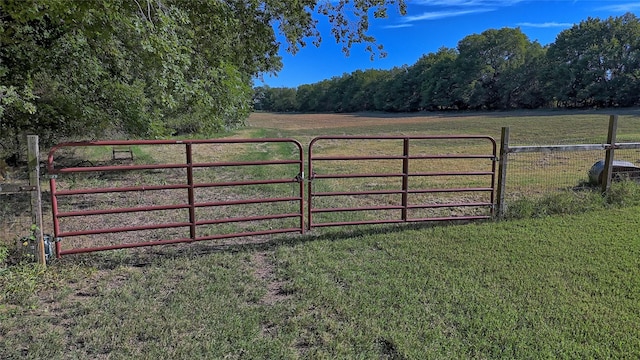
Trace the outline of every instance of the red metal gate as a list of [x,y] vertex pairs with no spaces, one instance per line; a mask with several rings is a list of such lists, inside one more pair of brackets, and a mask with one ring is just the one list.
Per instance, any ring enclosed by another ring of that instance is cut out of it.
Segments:
[[[489,136],[321,136],[312,140],[309,146],[308,158],[310,179],[308,185],[308,228],[328,226],[431,221],[488,219],[492,217],[494,208],[494,187],[496,172],[496,141]],[[331,152],[335,149],[350,148],[354,154],[345,156],[342,151]]]
[[[304,190],[303,181],[304,161],[302,147],[298,141],[290,139],[216,139],[212,140],[161,140],[77,142],[60,144],[51,149],[48,159],[56,252],[58,257],[67,254],[258,235],[292,232],[304,233]],[[236,154],[246,152],[244,160],[220,159],[211,160],[211,154],[216,154],[216,147],[223,145],[227,148],[237,146]],[[110,240],[105,234],[134,234],[124,243]],[[136,153],[136,147],[151,147],[151,156],[146,152]],[[231,194],[223,191],[229,188],[236,189]],[[251,211],[234,209],[251,207]],[[75,245],[66,244],[72,238]]]

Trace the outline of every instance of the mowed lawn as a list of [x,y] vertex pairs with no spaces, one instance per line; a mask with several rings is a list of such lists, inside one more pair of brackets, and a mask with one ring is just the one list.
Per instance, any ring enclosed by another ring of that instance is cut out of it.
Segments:
[[341,359],[540,358],[640,358],[640,272],[639,207],[573,216],[562,216],[523,221],[428,227],[375,227],[328,231],[321,235],[273,239],[262,244],[231,246],[193,245],[189,247],[165,247],[145,252],[121,251],[65,258],[54,263],[40,280],[48,285],[34,296],[18,305],[2,305],[0,312],[0,348],[4,358],[147,358]]
[[[272,237],[221,244],[214,242],[68,256],[51,263],[44,273],[25,265],[17,270],[0,267],[0,358],[175,359],[447,359],[470,358],[640,358],[640,207],[624,207],[585,213],[525,220],[448,225],[370,226],[315,230],[309,234]],[[374,124],[375,117],[360,120],[370,125],[316,129],[308,125],[292,130],[283,125],[266,126],[253,117],[239,136],[316,136],[324,133],[349,134],[367,131],[378,133],[424,131],[426,119],[403,125]],[[599,114],[561,118],[558,131],[546,131],[559,141],[567,128],[577,129],[568,136],[589,138],[586,123],[606,125],[607,116]],[[505,118],[468,118],[468,133],[478,134],[484,121],[487,129],[499,129]],[[445,133],[465,124],[457,118],[439,119],[429,126]],[[530,118],[518,124],[542,131],[543,126]],[[634,114],[625,117],[628,124],[635,120]],[[541,114],[537,121],[551,121]]]

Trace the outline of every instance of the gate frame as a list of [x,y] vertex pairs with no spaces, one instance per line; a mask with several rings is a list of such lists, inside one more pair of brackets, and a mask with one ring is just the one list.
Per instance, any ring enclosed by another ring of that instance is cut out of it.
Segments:
[[[429,221],[472,220],[488,219],[493,218],[495,209],[496,165],[498,159],[497,154],[497,143],[493,137],[482,135],[451,135],[415,136],[358,136],[344,135],[342,136],[320,136],[313,139],[310,143],[308,149],[309,185],[307,194],[308,198],[307,229],[310,230],[315,227],[393,223],[399,223]],[[319,140],[403,140],[403,146],[402,155],[391,155],[377,156],[373,155],[355,156],[313,156],[313,145]],[[314,194],[312,187],[313,179],[320,178],[391,177],[402,177],[402,190],[335,192]],[[411,140],[450,140],[472,139],[477,140],[489,140],[493,152],[489,155],[461,155],[457,154],[435,155],[409,155],[409,145]],[[402,160],[403,164],[402,173],[364,174],[352,174],[344,175],[340,174],[318,175],[313,172],[313,161],[326,161],[352,160]],[[376,194],[402,194],[401,205],[371,207],[313,209],[313,196],[375,195]],[[445,172],[413,173],[409,172],[409,161],[420,159],[491,159],[491,171],[462,173],[458,172]],[[412,176],[478,176],[491,175],[491,187],[471,188],[409,190],[408,179]],[[408,197],[409,193],[466,192],[474,192],[490,192],[490,202],[480,203],[473,203],[418,205],[408,205]],[[370,220],[366,221],[313,223],[313,213],[318,213],[334,211],[367,211],[370,210],[401,210],[401,218],[393,220]],[[428,218],[408,218],[408,209],[446,207],[465,207],[479,207],[486,206],[490,208],[490,215]]]
[[[131,140],[109,141],[69,142],[58,144],[49,151],[47,168],[50,176],[50,183],[56,257],[60,259],[61,255],[108,250],[181,243],[228,238],[292,232],[305,233],[304,218],[304,157],[302,145],[296,139],[280,138],[266,138],[262,139],[219,139],[197,140]],[[62,148],[108,146],[132,146],[135,145],[185,145],[186,163],[76,167],[56,169],[54,163],[54,154]],[[58,191],[56,187],[56,179],[59,174],[85,172],[147,170],[153,169],[187,169],[187,184],[141,186],[114,188],[98,188]],[[187,189],[187,203],[175,205],[147,206],[101,210],[58,212],[58,197],[86,194],[156,190],[173,190],[175,189]],[[288,160],[194,163],[192,145],[201,144],[246,144],[248,143],[286,143],[294,145],[298,151],[298,160]],[[104,229],[66,232],[61,232],[59,219],[65,217],[100,215],[137,212],[169,210],[189,209],[189,221]],[[293,178],[211,183],[193,183],[193,168],[230,166],[286,165],[286,164],[298,164],[298,174]],[[196,203],[194,193],[195,188],[223,186],[257,185],[266,184],[283,184],[286,183],[299,183],[298,196],[278,198],[237,200],[228,202]],[[60,242],[63,237],[90,235],[170,228],[183,228],[189,227],[189,238],[184,238],[93,247],[77,248],[63,251]],[[299,211],[294,213],[259,216],[221,220],[196,220],[195,211],[196,207],[207,207],[242,204],[284,202],[286,201],[299,201]],[[288,218],[299,217],[299,227],[205,236],[197,236],[196,226],[236,222]]]

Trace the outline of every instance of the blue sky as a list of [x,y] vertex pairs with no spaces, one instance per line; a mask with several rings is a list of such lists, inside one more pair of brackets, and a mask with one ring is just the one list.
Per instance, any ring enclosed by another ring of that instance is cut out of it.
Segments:
[[605,19],[611,16],[616,17],[630,11],[640,17],[640,1],[598,0],[407,0],[407,13],[405,17],[400,16],[395,8],[390,9],[388,18],[371,21],[369,32],[382,44],[388,54],[386,58],[373,60],[363,46],[354,46],[349,57],[345,56],[329,32],[328,24],[320,19],[319,27],[323,41],[318,49],[310,43],[293,56],[281,50],[284,66],[277,76],[264,76],[263,80],[256,80],[254,86],[291,87],[314,83],[360,69],[390,69],[395,66],[412,65],[424,54],[435,52],[441,47],[456,48],[458,42],[468,35],[480,33],[488,29],[513,28],[519,27],[532,41],[536,40],[543,45],[554,42],[558,33],[589,17]]

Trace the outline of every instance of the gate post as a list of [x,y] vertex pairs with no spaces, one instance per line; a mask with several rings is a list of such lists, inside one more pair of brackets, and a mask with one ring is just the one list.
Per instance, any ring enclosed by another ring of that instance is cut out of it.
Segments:
[[509,127],[503,127],[501,133],[501,142],[499,158],[499,171],[497,189],[497,205],[496,203],[497,211],[497,217],[500,219],[504,217],[505,207],[505,203],[504,196],[505,198],[506,176],[508,160],[509,140]]
[[31,198],[32,220],[36,227],[35,232],[37,247],[37,259],[40,264],[46,265],[46,258],[44,244],[43,224],[42,205],[42,200],[40,182],[40,168],[39,139],[37,135],[27,135],[28,151],[28,166],[30,187],[31,185],[36,189],[31,191]]
[[610,188],[612,180],[612,173],[614,157],[614,153],[616,138],[618,115],[610,115],[609,122],[607,142],[608,145],[606,151],[605,162],[603,171],[603,175],[602,188],[601,190],[603,194],[607,192]]

